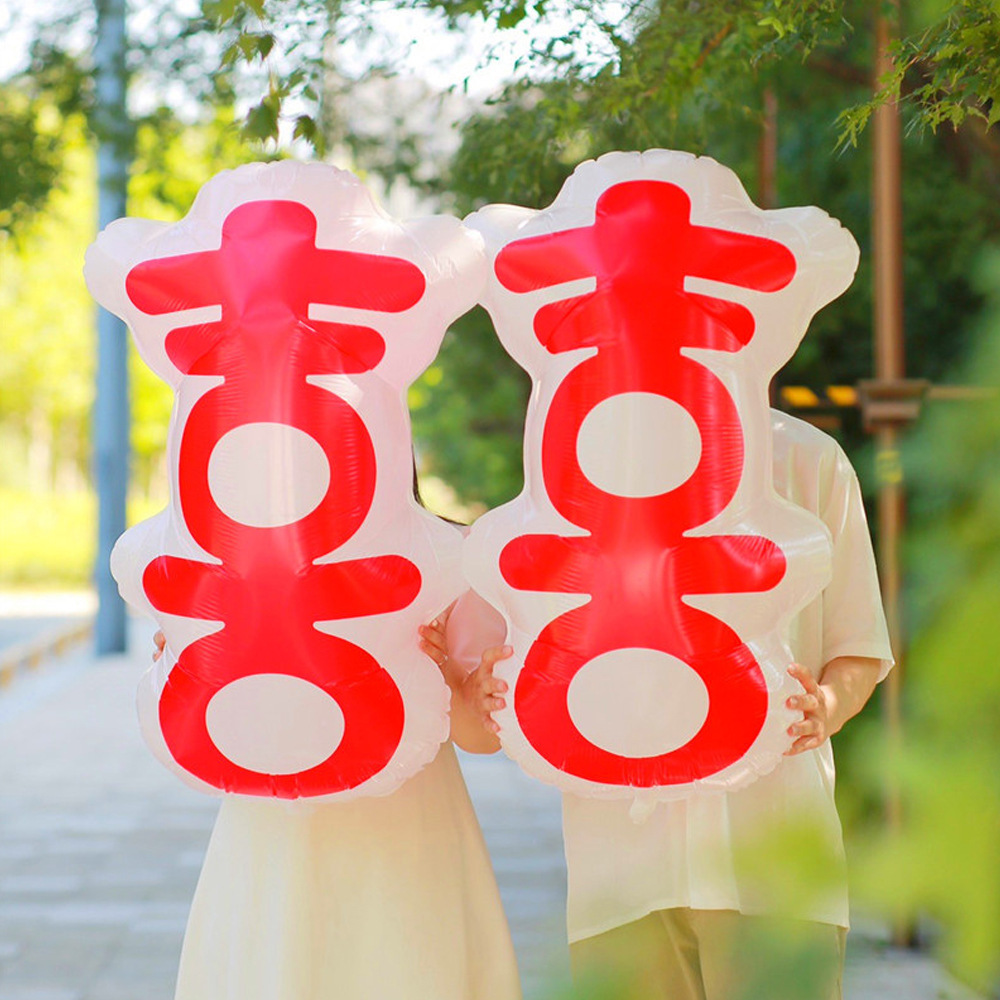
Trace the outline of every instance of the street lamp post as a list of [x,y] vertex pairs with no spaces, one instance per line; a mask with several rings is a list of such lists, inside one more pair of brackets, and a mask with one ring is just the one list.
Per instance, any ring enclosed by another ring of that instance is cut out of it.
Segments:
[[[109,559],[114,542],[125,529],[129,446],[129,417],[127,364],[127,334],[124,324],[105,310],[97,310],[98,356],[96,394],[93,422],[94,475],[98,499],[98,543],[94,579],[99,600],[95,629],[96,650],[99,655],[123,652],[126,648],[126,611],[110,572]],[[98,140],[98,223],[100,228],[125,215],[128,176],[131,152],[131,130],[126,107],[126,59],[125,0],[96,0],[97,34],[94,52],[96,95],[94,126]]]

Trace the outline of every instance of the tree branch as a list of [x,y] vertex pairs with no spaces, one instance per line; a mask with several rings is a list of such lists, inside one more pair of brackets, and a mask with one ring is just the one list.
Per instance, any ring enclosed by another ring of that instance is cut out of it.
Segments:
[[708,41],[700,53],[694,64],[694,70],[700,69],[707,59],[722,43],[732,32],[734,25],[732,21],[729,21]]

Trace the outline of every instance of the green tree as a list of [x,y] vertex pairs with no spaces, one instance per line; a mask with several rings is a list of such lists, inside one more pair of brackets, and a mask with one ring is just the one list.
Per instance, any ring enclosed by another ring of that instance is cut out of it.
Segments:
[[976,324],[976,345],[954,376],[985,393],[976,401],[937,405],[907,443],[905,457],[912,498],[913,527],[909,545],[910,583],[909,602],[913,642],[907,666],[905,744],[892,747],[872,729],[856,761],[865,768],[871,793],[878,794],[887,760],[903,791],[903,825],[899,835],[875,826],[855,852],[856,884],[866,898],[888,912],[929,912],[940,924],[942,953],[961,976],[985,991],[995,990],[1000,977],[1000,854],[997,850],[1000,813],[1000,678],[995,666],[1000,652],[995,606],[1000,583],[1000,260],[995,250],[978,271],[979,288],[989,294],[989,305]]
[[60,139],[55,127],[59,120],[26,88],[10,82],[0,84],[0,162],[5,166],[0,172],[0,241],[7,239],[20,230],[45,202],[59,176],[62,164]]
[[510,499],[519,491],[522,482],[521,461],[524,414],[531,383],[526,374],[512,361],[498,341],[487,313],[478,307],[459,320],[447,334],[437,359],[410,390],[409,403],[422,473],[437,475],[452,486],[463,501],[491,507]]
[[[48,195],[45,209],[22,223],[17,238],[0,242],[0,464],[0,484],[5,510],[16,522],[19,509],[27,526],[48,522],[47,537],[16,548],[24,560],[33,561],[42,548],[53,557],[22,565],[5,550],[0,576],[7,580],[41,580],[55,572],[64,580],[83,581],[89,566],[92,502],[89,490],[91,417],[94,389],[95,337],[93,326],[95,306],[83,282],[83,253],[94,238],[96,161],[82,113],[61,114],[54,105],[43,106],[60,138],[61,179]],[[205,178],[220,169],[258,158],[241,139],[222,110],[215,118],[198,125],[184,124],[165,112],[140,124],[136,138],[136,165],[128,196],[137,216],[173,222],[185,213]],[[132,415],[131,430],[133,489],[147,508],[166,499],[164,451],[173,397],[169,388],[132,351],[129,358]]]
[[[485,20],[501,31],[531,29],[536,39],[505,99],[515,96],[524,81],[562,80],[601,103],[606,117],[641,114],[646,107],[668,107],[677,116],[692,99],[705,111],[738,107],[764,76],[790,64],[810,62],[835,74],[856,77],[856,62],[843,56],[850,51],[870,65],[870,23],[878,9],[893,17],[896,7],[887,0],[880,7],[857,0],[740,0],[734,3],[704,4],[680,0],[642,0],[622,5],[589,0],[397,0],[397,9],[422,9],[442,16],[448,26],[461,32],[472,20]],[[1000,117],[1000,13],[992,0],[922,0],[904,5],[895,51],[895,71],[879,81],[876,91],[841,108],[841,139],[855,142],[875,106],[888,99],[900,97],[917,129],[970,123],[980,135]],[[316,36],[372,33],[368,5],[342,0],[204,0],[204,12],[227,38],[226,65],[268,63],[267,93],[249,114],[247,124],[253,134],[274,136],[287,103],[318,103],[325,66],[323,46],[316,47]],[[536,105],[536,112],[569,121],[578,115],[571,103],[550,95]],[[299,111],[296,126],[318,133],[312,113]]]
[[47,211],[25,226],[18,240],[0,245],[0,385],[0,424],[9,453],[3,464],[5,485],[27,487],[39,492],[60,482],[78,488],[86,470],[87,415],[92,398],[93,346],[91,333],[93,306],[81,279],[82,251],[92,237],[94,213],[94,168],[79,118],[59,119],[63,163],[61,183],[50,194]]
[[[605,115],[605,95],[582,90],[571,80],[513,87],[506,99],[473,116],[464,126],[462,143],[439,187],[456,211],[467,212],[486,202],[508,202],[541,207],[551,202],[576,163],[614,149],[674,147],[712,156],[736,170],[753,197],[758,192],[758,150],[763,113],[762,86],[750,80],[743,89],[744,105],[704,107],[707,98],[694,96],[678,107],[670,94],[663,104],[647,98],[642,114]],[[866,138],[835,153],[838,111],[868,93],[853,73],[833,75],[827,66],[794,63],[769,74],[768,86],[778,105],[777,191],[780,205],[818,204],[846,225],[862,245],[862,265],[850,291],[818,315],[801,348],[779,379],[783,384],[852,384],[871,373],[870,148]],[[963,136],[949,129],[905,136],[903,173],[906,348],[912,375],[940,381],[966,348],[982,299],[971,278],[983,244],[1000,237],[1000,205],[995,198],[996,176],[990,159],[969,148]],[[523,413],[526,392],[523,378],[498,350],[489,328],[472,319],[460,321],[439,357],[443,386],[460,385],[469,377],[469,424],[491,427],[494,452],[507,455],[493,413],[511,406],[511,388],[519,390],[517,413]],[[449,444],[446,473],[466,494],[491,503],[518,490],[519,462],[494,470],[489,480],[477,477],[479,441]],[[454,431],[416,413],[415,425],[433,441],[432,455],[441,456],[437,442]],[[850,445],[863,440],[858,419],[850,415],[844,428]],[[539,107],[557,107],[557,114],[539,113]],[[508,416],[511,434],[521,426]]]

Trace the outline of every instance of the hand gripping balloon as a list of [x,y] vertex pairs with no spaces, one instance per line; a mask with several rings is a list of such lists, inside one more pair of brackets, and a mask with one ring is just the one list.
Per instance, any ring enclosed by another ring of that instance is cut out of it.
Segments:
[[710,159],[655,149],[645,153],[613,153],[578,167],[550,208],[540,211],[490,205],[465,221],[483,234],[493,266],[485,301],[506,349],[535,379],[525,429],[525,489],[517,499],[480,519],[467,542],[466,569],[474,587],[506,614],[515,656],[496,671],[510,683],[513,697],[497,716],[506,750],[532,774],[579,794],[654,800],[738,787],[776,766],[790,741],[785,729],[795,717],[783,704],[796,687],[786,672],[791,656],[779,635],[794,613],[825,585],[829,572],[829,534],[819,520],[777,497],[773,489],[767,383],[793,353],[815,311],[849,287],[859,256],[854,240],[834,221],[814,207],[763,212],[752,205],[733,173]]
[[459,533],[419,508],[412,496],[412,450],[404,391],[434,356],[448,323],[474,304],[485,266],[480,241],[453,219],[440,217],[399,225],[381,213],[357,177],[332,167],[287,163],[248,166],[216,176],[200,193],[189,215],[176,226],[126,219],[107,227],[87,256],[86,277],[96,299],[128,322],[144,360],[177,392],[169,442],[170,504],[167,510],[124,534],[111,562],[124,597],[156,618],[167,637],[166,656],[147,676],[138,698],[144,732],[159,757],[197,788],[280,798],[387,794],[432,758],[447,735],[448,690],[435,666],[417,650],[416,627],[446,606],[461,591]]

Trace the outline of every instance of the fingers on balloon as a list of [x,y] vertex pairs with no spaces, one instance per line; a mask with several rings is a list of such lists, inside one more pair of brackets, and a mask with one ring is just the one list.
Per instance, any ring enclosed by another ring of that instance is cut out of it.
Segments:
[[481,669],[491,673],[495,665],[498,661],[509,657],[512,653],[512,648],[507,645],[502,647],[490,647],[483,652],[481,659]]
[[793,710],[798,710],[804,713],[812,712],[817,710],[819,706],[818,698],[814,695],[808,694],[806,695],[790,697],[786,702],[786,707]]
[[789,665],[788,671],[789,675],[799,682],[807,693],[813,693],[818,687],[817,683],[811,672],[804,667],[796,663]]
[[447,645],[444,640],[443,634],[434,631],[422,625],[418,630],[422,638],[420,644],[420,648],[434,659],[441,657],[446,659],[448,654]]

